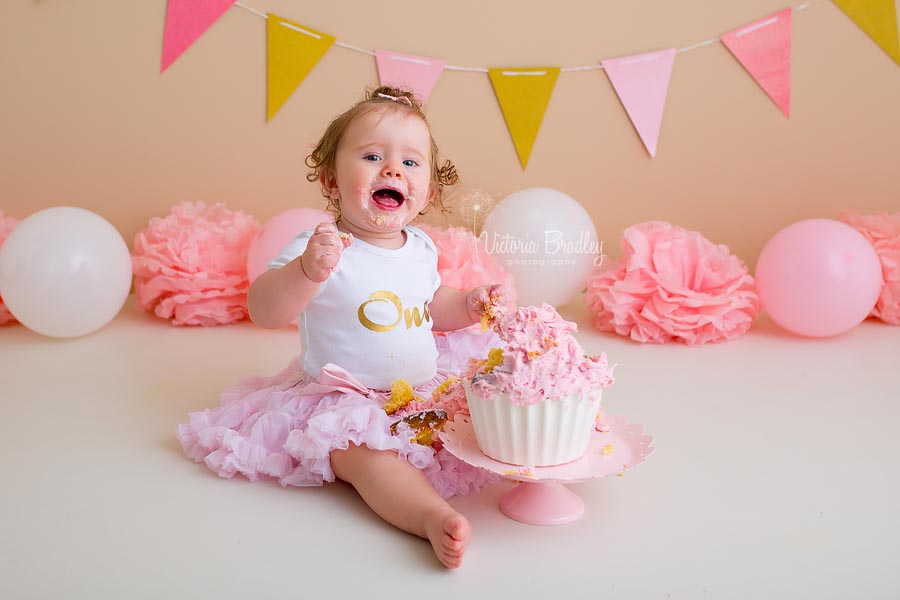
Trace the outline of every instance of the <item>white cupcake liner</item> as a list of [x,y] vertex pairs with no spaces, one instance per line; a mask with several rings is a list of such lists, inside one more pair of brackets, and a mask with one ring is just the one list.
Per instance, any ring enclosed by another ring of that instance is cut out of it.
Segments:
[[593,390],[584,394],[574,395],[561,399],[547,399],[530,405],[520,406],[512,403],[506,395],[499,392],[484,399],[465,382],[464,386],[467,396],[471,420],[479,447],[486,455],[496,460],[514,465],[545,466],[562,464],[579,458],[587,449],[601,401],[601,390]]

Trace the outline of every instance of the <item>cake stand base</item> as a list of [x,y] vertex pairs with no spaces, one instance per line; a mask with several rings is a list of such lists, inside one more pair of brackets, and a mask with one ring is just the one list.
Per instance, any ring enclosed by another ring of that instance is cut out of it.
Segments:
[[502,513],[513,520],[534,525],[562,525],[578,520],[585,512],[584,502],[578,495],[566,488],[567,484],[599,478],[614,474],[621,475],[627,470],[643,462],[653,451],[652,439],[640,424],[629,424],[624,416],[607,416],[608,432],[593,432],[587,450],[580,458],[564,464],[534,467],[504,463],[485,455],[478,445],[469,415],[457,414],[454,421],[446,423],[440,435],[445,450],[465,463],[521,483],[501,497],[500,508]]
[[582,499],[559,482],[523,482],[505,494],[500,500],[500,509],[507,517],[525,524],[551,526],[567,524],[577,520],[583,516],[585,507]]

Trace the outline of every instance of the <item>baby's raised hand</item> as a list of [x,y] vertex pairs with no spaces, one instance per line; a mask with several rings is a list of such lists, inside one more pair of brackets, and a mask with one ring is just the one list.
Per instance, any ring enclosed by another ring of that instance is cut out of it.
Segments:
[[326,222],[318,224],[314,231],[301,258],[301,265],[306,276],[314,282],[323,282],[329,277],[331,273],[337,270],[338,264],[342,251],[352,243],[352,235],[340,233],[334,224]]
[[499,312],[503,310],[507,303],[506,287],[500,284],[481,286],[470,291],[466,297],[466,307],[469,317],[475,322],[481,322],[483,330],[494,324]]

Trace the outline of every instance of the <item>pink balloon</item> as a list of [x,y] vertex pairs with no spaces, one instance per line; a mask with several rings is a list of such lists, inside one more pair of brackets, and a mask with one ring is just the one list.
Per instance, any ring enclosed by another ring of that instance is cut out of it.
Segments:
[[268,220],[257,232],[250,244],[247,260],[248,277],[250,282],[266,270],[266,265],[279,254],[282,249],[301,232],[314,229],[317,225],[323,222],[333,222],[333,217],[324,211],[307,208],[296,208],[279,213]]
[[877,301],[883,282],[880,262],[872,245],[855,229],[839,221],[824,219],[809,219],[789,225],[770,239],[761,252],[756,268],[756,284],[762,307],[779,326],[798,334],[813,337],[824,337],[842,333],[854,327],[867,317]]

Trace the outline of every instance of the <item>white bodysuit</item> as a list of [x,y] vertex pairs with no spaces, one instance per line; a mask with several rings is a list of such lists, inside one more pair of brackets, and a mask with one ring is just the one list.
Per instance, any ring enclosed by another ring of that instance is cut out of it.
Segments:
[[[355,238],[350,246],[343,250],[338,267],[320,287],[298,319],[301,342],[300,366],[310,375],[317,376],[322,366],[331,362],[344,368],[366,386],[376,390],[389,390],[391,381],[401,377],[415,387],[431,380],[436,374],[437,351],[433,336],[429,304],[441,283],[437,268],[437,250],[431,239],[418,228],[407,225],[405,245],[398,249],[384,249]],[[302,254],[313,232],[299,234],[267,267],[281,267]]]

